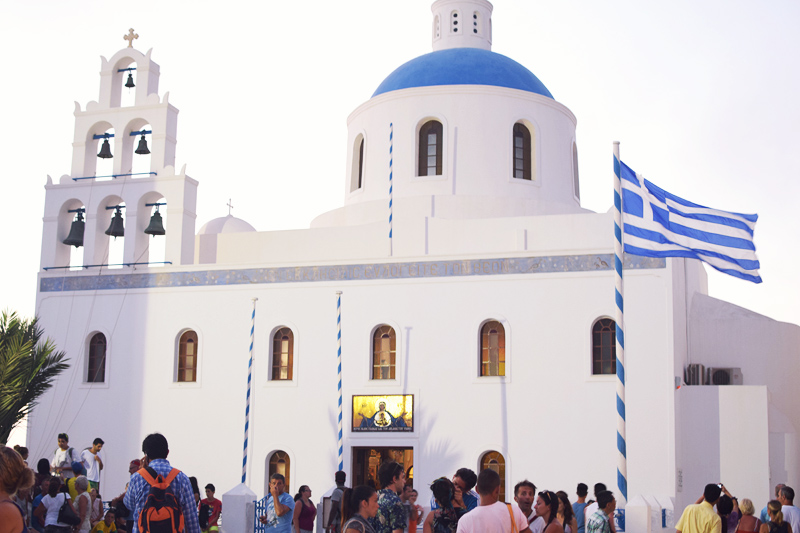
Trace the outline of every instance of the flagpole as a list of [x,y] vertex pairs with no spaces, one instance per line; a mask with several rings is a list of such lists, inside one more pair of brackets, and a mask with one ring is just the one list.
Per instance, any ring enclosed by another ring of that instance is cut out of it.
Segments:
[[250,355],[248,367],[246,405],[243,452],[242,475],[242,483],[245,483],[247,471],[249,423],[250,416],[251,396],[251,386],[254,346],[254,331],[256,304],[258,298],[252,298],[253,306],[251,322],[250,339],[250,345],[249,349]]
[[390,123],[389,148],[389,226],[389,255],[393,256],[393,244],[392,240],[393,228],[393,123]]
[[622,213],[621,168],[619,146],[619,142],[615,140],[613,144],[614,166],[615,243],[614,247],[615,255],[616,347],[616,368],[617,382],[616,386],[617,424],[617,446],[618,450],[617,473],[617,485],[623,499],[627,503],[627,467],[626,434],[625,389],[624,350],[624,313],[623,256],[624,258]]
[[342,411],[342,375],[341,352],[341,291],[337,291],[337,355],[338,377],[338,439],[337,443],[338,447],[338,470],[343,472],[343,434]]

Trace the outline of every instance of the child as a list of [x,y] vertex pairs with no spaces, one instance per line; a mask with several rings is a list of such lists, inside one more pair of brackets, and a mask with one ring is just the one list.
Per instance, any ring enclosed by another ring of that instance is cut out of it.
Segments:
[[106,513],[103,521],[99,522],[92,528],[90,533],[110,533],[118,531],[115,524],[115,511],[112,509],[106,512]]

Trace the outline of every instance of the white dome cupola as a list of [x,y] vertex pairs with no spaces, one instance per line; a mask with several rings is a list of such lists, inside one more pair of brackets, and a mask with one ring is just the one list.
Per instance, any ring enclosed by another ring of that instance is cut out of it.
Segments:
[[491,16],[493,8],[492,4],[485,0],[437,0],[431,7],[433,15],[432,40],[432,47],[434,51],[456,48],[476,48],[486,50],[491,50],[492,36]]
[[[527,68],[508,57],[491,50],[491,26],[492,4],[485,0],[436,0],[433,4],[433,51],[401,64],[381,82],[370,99],[349,115],[344,207],[319,216],[312,222],[313,226],[359,225],[388,219],[386,206],[393,205],[392,223],[428,219],[478,219],[583,213],[580,203],[576,149],[576,118],[565,106],[557,102],[545,85]],[[389,188],[390,157],[393,183]]]

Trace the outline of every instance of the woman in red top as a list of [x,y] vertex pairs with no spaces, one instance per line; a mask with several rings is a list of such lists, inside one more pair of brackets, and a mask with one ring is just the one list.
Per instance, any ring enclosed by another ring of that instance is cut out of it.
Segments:
[[296,503],[294,508],[292,524],[294,533],[312,533],[314,522],[316,515],[316,507],[310,499],[312,492],[308,486],[302,485],[294,498]]
[[739,508],[742,514],[736,529],[737,533],[757,533],[760,529],[761,522],[760,519],[754,516],[755,508],[753,502],[749,499],[743,498],[739,506]]

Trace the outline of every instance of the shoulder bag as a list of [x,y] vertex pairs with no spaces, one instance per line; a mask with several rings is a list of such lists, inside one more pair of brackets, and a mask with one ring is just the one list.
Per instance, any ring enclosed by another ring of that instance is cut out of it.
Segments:
[[61,507],[60,507],[57,520],[61,523],[67,524],[71,526],[75,526],[81,523],[80,517],[76,514],[72,508],[68,503],[67,496],[68,495],[64,494],[64,501]]

